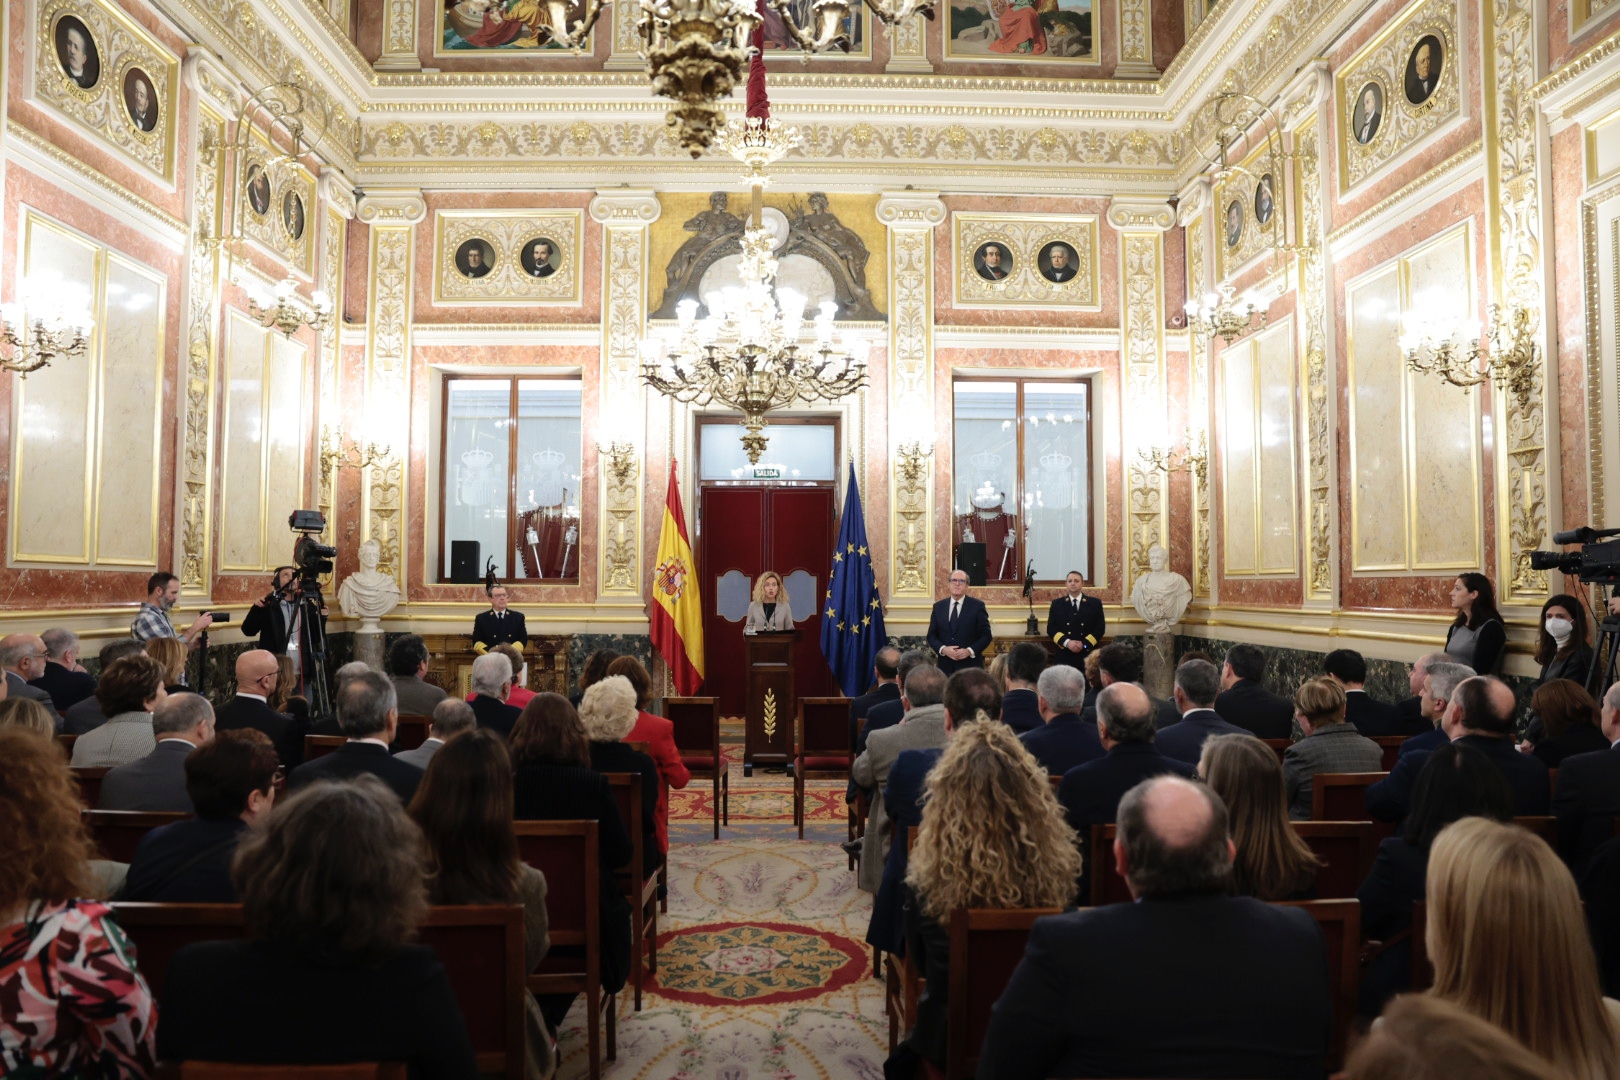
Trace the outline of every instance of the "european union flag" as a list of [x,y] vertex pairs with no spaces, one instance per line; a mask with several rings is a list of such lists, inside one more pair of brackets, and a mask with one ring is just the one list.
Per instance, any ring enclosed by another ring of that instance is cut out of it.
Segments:
[[833,553],[827,593],[822,612],[821,648],[834,675],[846,696],[855,697],[864,692],[871,679],[876,654],[887,642],[881,602],[877,591],[872,557],[868,544],[855,470],[851,462],[842,521]]

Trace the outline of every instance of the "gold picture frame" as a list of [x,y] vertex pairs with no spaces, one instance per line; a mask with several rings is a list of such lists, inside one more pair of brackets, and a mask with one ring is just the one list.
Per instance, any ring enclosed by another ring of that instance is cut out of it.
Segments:
[[576,305],[581,302],[584,210],[573,208],[436,210],[434,217],[435,245],[433,299],[435,305],[485,306]]

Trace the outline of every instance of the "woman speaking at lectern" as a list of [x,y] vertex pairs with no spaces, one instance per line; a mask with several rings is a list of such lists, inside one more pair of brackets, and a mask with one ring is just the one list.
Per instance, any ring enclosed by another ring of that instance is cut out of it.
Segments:
[[766,571],[756,580],[744,627],[744,634],[789,631],[794,628],[794,620],[781,576],[773,571]]

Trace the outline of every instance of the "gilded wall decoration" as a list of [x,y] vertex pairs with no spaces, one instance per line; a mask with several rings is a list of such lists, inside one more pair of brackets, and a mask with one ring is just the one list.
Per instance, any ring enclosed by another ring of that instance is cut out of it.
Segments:
[[1214,186],[1214,210],[1217,280],[1224,280],[1256,257],[1273,250],[1276,245],[1289,242],[1290,238],[1276,236],[1282,216],[1275,211],[1286,177],[1275,175],[1271,169],[1284,163],[1280,160],[1273,161],[1264,142],[1240,164],[1243,171],[1232,171]]
[[1152,37],[1152,0],[1117,0],[1119,54],[1115,74],[1115,78],[1155,78],[1158,73],[1153,62]]
[[1307,565],[1304,588],[1308,599],[1330,599],[1332,590],[1332,554],[1333,516],[1337,509],[1331,498],[1334,435],[1329,422],[1329,383],[1327,367],[1327,300],[1324,252],[1319,127],[1314,114],[1293,133],[1302,247],[1299,262],[1300,315],[1304,348],[1301,359],[1306,408],[1308,533],[1306,543]]
[[435,212],[434,303],[513,306],[580,303],[581,296],[581,264],[583,211],[576,209],[528,209],[520,210],[444,210]]
[[45,0],[39,5],[34,57],[33,96],[133,162],[172,184],[176,176],[177,118],[180,84],[180,60],[117,6],[97,0]]
[[1098,216],[959,212],[953,214],[954,307],[1052,307],[1093,311],[1100,310],[1098,259]]
[[[1205,453],[1202,465],[1192,473],[1192,498],[1194,517],[1193,540],[1193,588],[1195,597],[1209,597],[1211,593],[1210,558],[1210,506],[1207,469],[1209,405],[1209,335],[1189,334],[1189,389],[1187,407],[1189,439],[1195,429],[1202,435]],[[1185,221],[1187,296],[1202,297],[1208,290],[1206,219],[1200,214]]]
[[[347,224],[355,209],[352,191],[341,175],[329,172],[322,177],[320,187],[326,214],[320,240],[321,251],[317,285],[331,297],[335,312],[344,312],[344,277]],[[341,318],[332,318],[321,333],[317,374],[318,430],[323,434],[318,449],[327,450],[325,432],[335,437],[341,422]],[[336,523],[332,510],[335,501],[334,470],[323,453],[320,470],[317,505],[327,515],[327,525],[322,534],[323,543],[335,543]],[[330,574],[322,578],[330,582]]]
[[200,241],[221,235],[223,196],[220,180],[224,167],[226,133],[225,120],[205,106],[200,109],[193,175],[193,224],[196,242],[191,245],[188,267],[184,396],[179,504],[180,557],[177,561],[183,593],[208,596],[211,586],[211,540],[210,519],[213,449],[218,292],[218,246]]
[[1456,0],[1426,0],[1379,33],[1334,75],[1341,192],[1360,183],[1460,114],[1460,57]]
[[241,188],[236,203],[236,212],[242,235],[287,261],[289,265],[307,277],[312,274],[314,261],[314,230],[308,227],[315,212],[316,180],[305,168],[276,155],[262,139],[255,138],[245,147],[238,165]]

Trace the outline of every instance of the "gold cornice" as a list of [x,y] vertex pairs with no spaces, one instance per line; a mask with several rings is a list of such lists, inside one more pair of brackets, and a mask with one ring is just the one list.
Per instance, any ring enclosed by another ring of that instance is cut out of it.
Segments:
[[72,172],[97,188],[103,194],[152,219],[153,223],[174,234],[176,238],[183,238],[189,231],[185,222],[125,188],[88,165],[79,158],[60,149],[50,142],[22,125],[17,120],[7,119],[6,130],[8,137],[58,166]]
[[[406,116],[416,118],[441,115],[485,115],[515,117],[547,114],[576,118],[597,114],[616,117],[644,115],[662,126],[666,105],[650,99],[629,102],[544,100],[489,102],[457,100],[443,101],[379,102],[365,109],[365,118],[379,122],[385,117]],[[1085,106],[1034,108],[1021,104],[994,106],[953,104],[879,104],[862,102],[861,117],[870,121],[896,117],[936,117],[942,119],[1044,120],[1065,122],[1102,120],[1114,122],[1121,131],[1135,130],[1145,123],[1168,124],[1174,117],[1163,110],[1104,109]],[[772,114],[788,122],[811,116],[850,117],[851,102],[831,101],[775,101]],[[726,113],[740,117],[745,109],[741,100],[721,104]],[[944,93],[951,87],[937,86],[930,89]],[[887,89],[878,85],[863,89]],[[1160,136],[1169,134],[1168,130],[1155,133]]]
[[1620,30],[1616,30],[1574,60],[1544,78],[1529,89],[1525,96],[1529,102],[1537,103],[1576,80],[1620,51]]
[[1396,191],[1330,233],[1326,240],[1330,246],[1384,215],[1397,205],[1409,199],[1420,191],[1436,183],[1454,171],[1479,157],[1483,149],[1483,141],[1476,140],[1437,166],[1426,171]]

